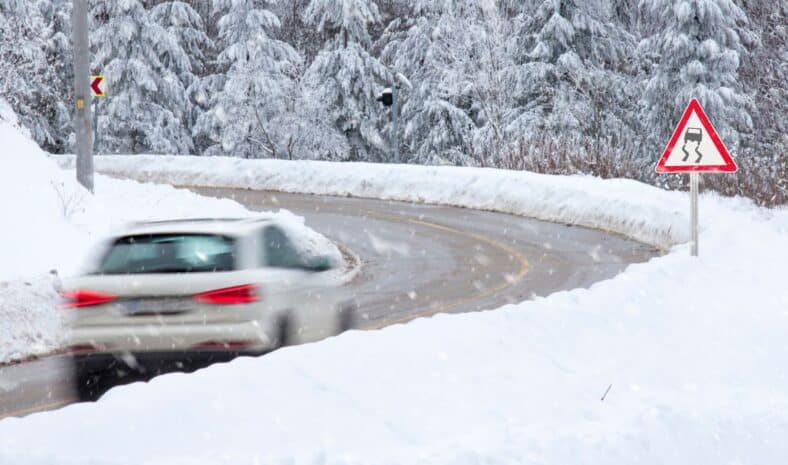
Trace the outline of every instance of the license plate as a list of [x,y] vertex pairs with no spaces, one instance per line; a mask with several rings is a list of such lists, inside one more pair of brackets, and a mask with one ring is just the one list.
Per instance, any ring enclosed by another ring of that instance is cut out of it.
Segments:
[[178,314],[190,311],[192,307],[192,302],[184,299],[172,298],[142,298],[140,299],[130,299],[121,301],[116,303],[115,307],[118,312],[124,315],[131,316],[158,315]]

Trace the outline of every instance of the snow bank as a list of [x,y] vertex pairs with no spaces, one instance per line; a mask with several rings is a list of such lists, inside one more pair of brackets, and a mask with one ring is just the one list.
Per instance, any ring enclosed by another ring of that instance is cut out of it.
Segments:
[[82,208],[84,192],[53,163],[45,158],[41,150],[27,135],[6,103],[0,99],[0,199],[0,216],[3,220],[3,226],[0,230],[0,363],[48,351],[56,346],[60,327],[60,320],[54,308],[56,297],[48,272],[52,269],[67,266],[79,260],[79,253],[87,246],[84,236],[67,218]]
[[[0,100],[0,199],[0,216],[4,221],[0,236],[0,363],[52,350],[57,346],[60,332],[60,321],[55,306],[56,297],[49,271],[55,268],[62,277],[79,272],[93,245],[128,222],[172,218],[249,216],[250,212],[234,201],[201,197],[189,191],[161,185],[148,184],[96,176],[96,196],[91,195],[75,181],[74,173],[62,170],[23,132],[11,111]],[[332,264],[342,263],[342,256],[337,247],[321,235],[305,227],[302,219],[285,211],[273,215],[302,239],[303,253],[330,257]]]
[[316,344],[289,348],[258,359],[241,359],[194,373],[162,376],[151,381],[114,389],[98,403],[72,405],[59,411],[0,421],[0,463],[59,464],[63,463],[206,464],[413,464],[620,463],[645,464],[726,463],[783,464],[788,456],[788,326],[788,210],[759,210],[746,201],[705,196],[701,204],[707,226],[701,236],[701,257],[689,258],[686,244],[645,264],[634,265],[612,280],[489,312],[438,316],[373,332],[353,332]]
[[[313,161],[253,160],[226,157],[152,156],[128,156],[102,156],[96,158],[96,168],[104,173],[146,181],[185,186],[233,187],[301,193],[363,197],[431,203],[497,211],[612,231],[663,248],[688,240],[687,194],[666,191],[631,180],[603,180],[588,176],[554,176],[494,169],[353,163],[337,163]],[[73,157],[56,157],[61,164],[73,166]]]
[[[40,148],[20,131],[14,116],[7,109],[0,112],[0,139],[2,146],[0,153],[0,217],[4,218],[0,242],[0,281],[47,271],[54,267],[71,261],[76,257],[74,248],[66,245],[79,241],[80,234],[67,218],[82,208],[84,193],[69,176],[44,156]],[[28,243],[27,247],[19,246]]]
[[[61,329],[61,321],[53,307],[57,297],[52,281],[47,276],[30,279],[0,282],[0,362],[23,359],[35,354],[45,353],[58,346]],[[4,388],[0,382],[0,396]]]

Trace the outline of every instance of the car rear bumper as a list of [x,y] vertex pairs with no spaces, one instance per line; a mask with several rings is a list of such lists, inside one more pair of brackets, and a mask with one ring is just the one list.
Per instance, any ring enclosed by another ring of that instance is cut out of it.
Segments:
[[125,326],[86,326],[72,328],[67,339],[69,351],[76,354],[95,353],[124,353],[128,352],[137,354],[148,353],[181,353],[220,352],[233,350],[238,351],[260,352],[273,348],[274,342],[268,331],[255,321],[238,323],[210,324],[173,324]]

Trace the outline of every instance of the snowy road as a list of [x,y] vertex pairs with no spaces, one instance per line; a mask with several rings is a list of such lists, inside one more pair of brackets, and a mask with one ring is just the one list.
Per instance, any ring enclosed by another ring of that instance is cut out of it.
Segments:
[[[372,329],[442,312],[465,312],[492,308],[561,290],[583,287],[616,274],[629,264],[644,261],[657,253],[653,248],[604,232],[529,219],[505,214],[458,208],[354,198],[316,196],[230,189],[194,188],[196,192],[206,195],[232,198],[253,210],[287,209],[306,218],[306,223],[355,253],[362,261],[361,272],[348,286],[358,299],[362,328]],[[68,386],[66,361],[60,357],[47,360],[0,368],[0,418],[58,407],[74,400]]]
[[463,312],[493,308],[561,290],[587,286],[594,282],[613,276],[630,263],[645,261],[655,254],[655,250],[633,241],[594,230],[538,221],[505,214],[450,207],[343,197],[316,196],[230,189],[200,188],[192,190],[204,195],[232,198],[252,210],[271,210],[285,208],[306,218],[306,224],[356,253],[362,260],[362,273],[351,285],[360,305],[361,312],[367,315],[363,326],[374,328],[442,312]]

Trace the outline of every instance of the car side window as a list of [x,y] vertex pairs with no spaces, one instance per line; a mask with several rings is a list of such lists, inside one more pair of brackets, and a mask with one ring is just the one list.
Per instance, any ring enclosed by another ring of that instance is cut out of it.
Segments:
[[263,252],[266,266],[285,268],[306,268],[305,264],[303,264],[297,250],[281,228],[274,226],[268,226],[262,232]]

